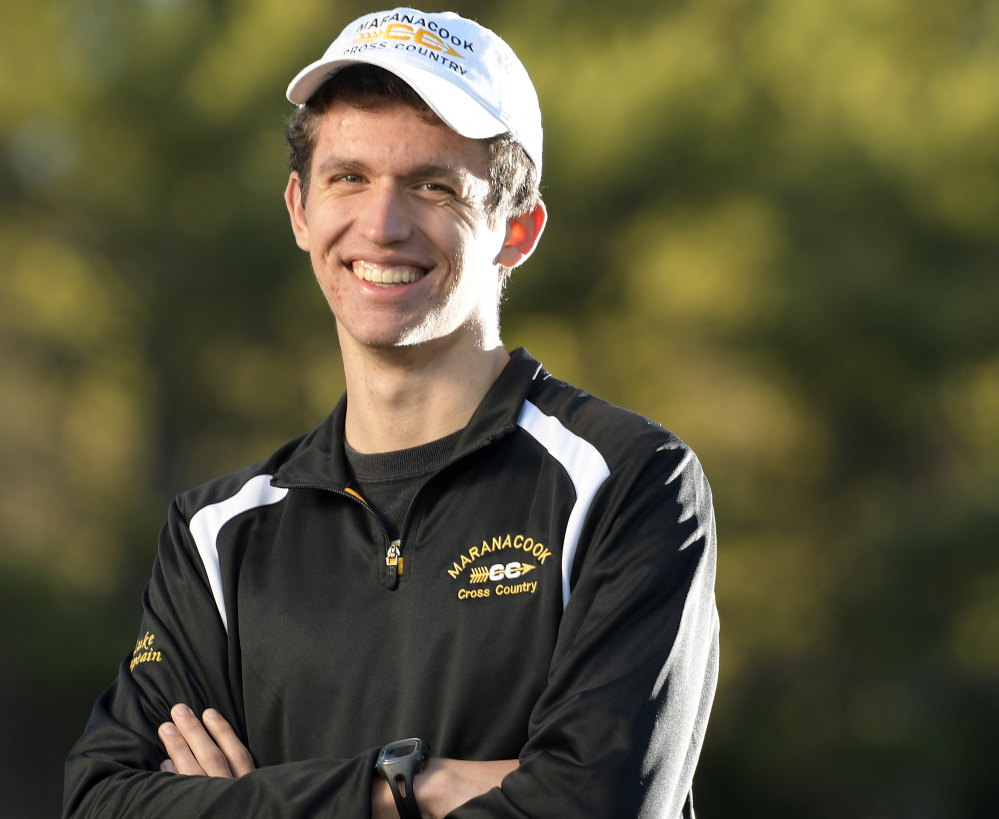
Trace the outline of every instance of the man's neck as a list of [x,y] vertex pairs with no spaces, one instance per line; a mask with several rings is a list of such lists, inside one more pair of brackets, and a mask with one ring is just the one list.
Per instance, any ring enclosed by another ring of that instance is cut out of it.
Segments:
[[445,349],[428,356],[427,350],[417,347],[397,349],[374,354],[367,350],[358,355],[344,349],[344,361],[347,389],[346,438],[353,448],[363,453],[386,452],[409,448],[442,438],[463,428],[510,358],[501,345],[488,349]]

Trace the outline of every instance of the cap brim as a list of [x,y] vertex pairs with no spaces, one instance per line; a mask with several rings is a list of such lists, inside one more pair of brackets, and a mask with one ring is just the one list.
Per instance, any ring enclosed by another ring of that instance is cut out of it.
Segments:
[[374,54],[364,59],[349,59],[319,60],[305,67],[292,81],[287,90],[287,98],[292,102],[299,105],[305,104],[325,81],[347,66],[357,64],[368,64],[380,67],[394,74],[411,86],[436,114],[452,129],[463,136],[474,139],[488,138],[504,133],[509,130],[503,123],[492,115],[471,95],[451,82],[431,72],[409,65],[405,65],[405,72],[400,71],[398,61],[382,62]]

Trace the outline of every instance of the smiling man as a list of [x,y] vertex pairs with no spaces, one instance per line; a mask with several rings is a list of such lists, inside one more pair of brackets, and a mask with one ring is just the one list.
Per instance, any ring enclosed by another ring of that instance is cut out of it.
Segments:
[[715,537],[710,491],[694,454],[669,431],[552,378],[524,349],[507,353],[500,340],[499,303],[509,273],[532,255],[547,219],[538,191],[543,158],[541,118],[534,86],[513,51],[491,31],[454,14],[400,9],[362,16],[292,81],[287,95],[298,107],[287,128],[292,170],[285,195],[292,228],[336,320],[348,391],[326,422],[259,463],[178,496],[162,534],[135,650],[98,703],[67,764],[65,816],[498,817],[692,817],[691,786],[717,674],[717,618],[714,605]]

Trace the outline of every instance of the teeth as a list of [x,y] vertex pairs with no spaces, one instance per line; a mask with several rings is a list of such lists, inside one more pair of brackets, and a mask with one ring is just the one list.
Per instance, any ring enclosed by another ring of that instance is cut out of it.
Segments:
[[391,266],[385,267],[375,264],[356,260],[353,264],[353,272],[360,279],[376,284],[389,285],[415,282],[424,276],[426,271],[411,266]]

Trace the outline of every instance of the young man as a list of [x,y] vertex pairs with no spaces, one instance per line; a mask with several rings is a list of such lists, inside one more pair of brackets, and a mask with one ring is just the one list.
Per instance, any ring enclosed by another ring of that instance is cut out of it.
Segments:
[[296,241],[310,256],[317,281],[335,315],[348,391],[326,423],[257,464],[179,496],[164,528],[136,647],[101,700],[67,764],[65,815],[76,816],[601,817],[692,816],[690,789],[716,681],[715,533],[709,488],[694,454],[669,431],[553,379],[523,349],[508,355],[500,343],[498,305],[507,274],[532,254],[547,216],[538,195],[543,137],[536,93],[520,61],[496,34],[458,16],[398,9],[361,17],[290,84],[289,98],[301,107],[289,127],[293,168],[285,196]]

